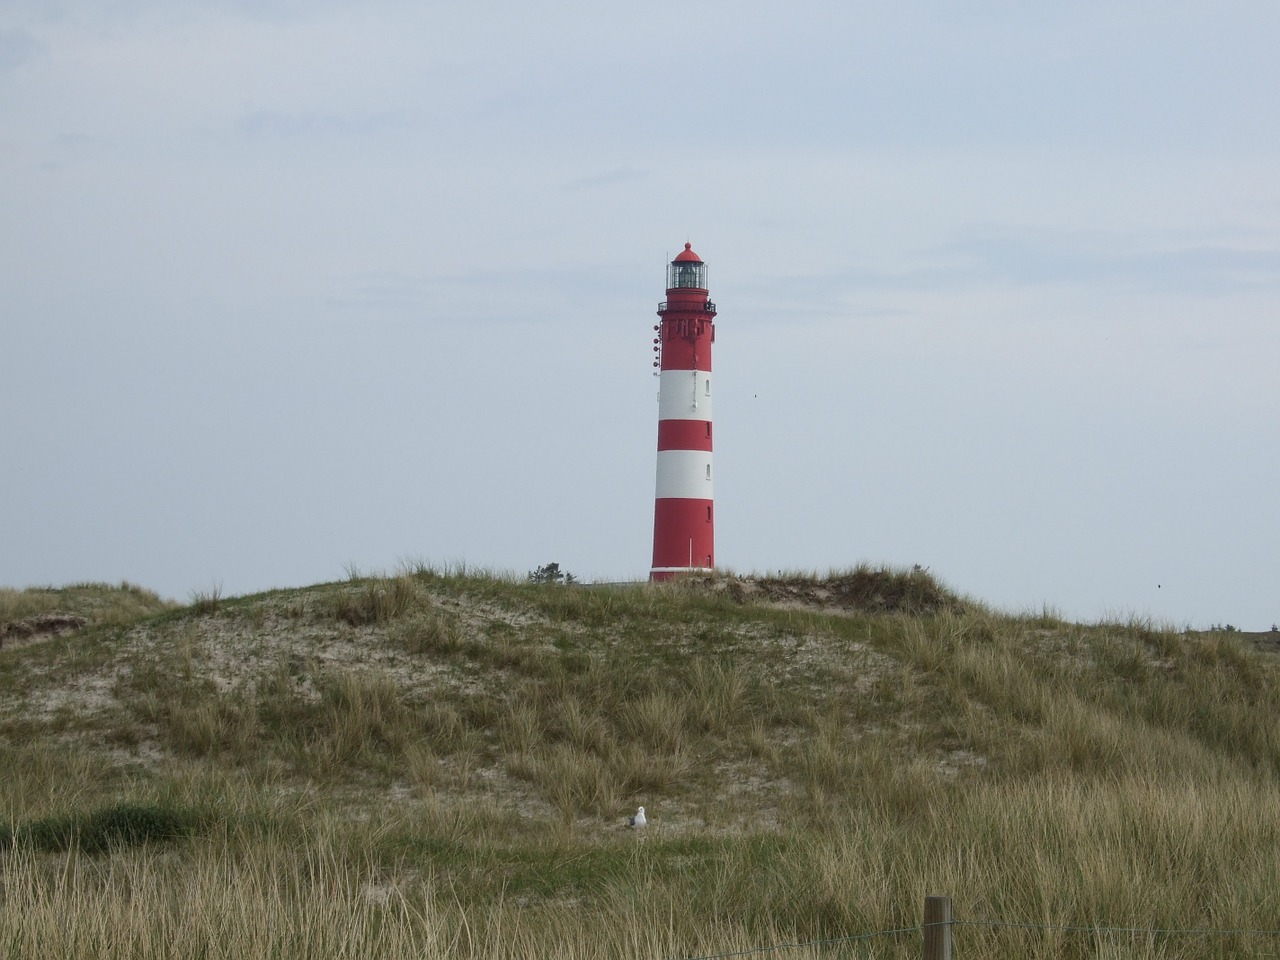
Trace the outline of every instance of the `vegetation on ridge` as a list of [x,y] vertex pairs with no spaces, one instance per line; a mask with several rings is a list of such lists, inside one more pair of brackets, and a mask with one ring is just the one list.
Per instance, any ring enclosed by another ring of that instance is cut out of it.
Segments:
[[[822,576],[708,577],[657,585],[581,587],[419,567],[402,573],[240,598],[196,597],[190,606],[91,619],[73,592],[59,608],[9,590],[0,595],[0,625],[40,613],[85,617],[82,629],[0,650],[0,952],[27,957],[98,957],[107,942],[126,956],[634,957],[690,956],[917,926],[925,893],[952,894],[957,917],[1027,925],[959,929],[958,955],[1197,957],[1272,955],[1275,936],[1178,934],[1173,929],[1280,930],[1280,790],[1279,663],[1233,634],[1182,636],[1141,623],[1069,624],[1050,614],[1005,617],[954,595],[925,571],[860,569]],[[918,938],[900,934],[849,946],[856,956],[918,957]],[[639,803],[651,821],[640,837],[621,825]]]
[[43,634],[55,634],[87,626],[128,625],[157,612],[171,608],[175,605],[162,600],[153,592],[126,582],[117,586],[89,583],[77,584],[62,588],[41,587],[22,590],[0,587],[0,646],[25,641]]

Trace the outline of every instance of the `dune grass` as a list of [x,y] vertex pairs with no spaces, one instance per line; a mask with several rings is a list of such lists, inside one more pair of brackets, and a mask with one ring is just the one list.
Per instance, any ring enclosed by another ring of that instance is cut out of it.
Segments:
[[132,623],[144,617],[175,608],[177,604],[162,599],[153,592],[127,582],[115,586],[98,583],[82,583],[59,588],[39,587],[20,590],[0,586],[0,627],[35,616],[59,613],[82,617],[92,625],[118,626]]
[[[1233,634],[1178,635],[1141,623],[1069,624],[1051,615],[1005,616],[951,596],[925,572],[845,571],[828,576],[589,588],[418,567],[398,574],[138,613],[23,649],[0,651],[0,954],[27,957],[698,957],[787,943],[842,940],[779,952],[784,956],[918,957],[921,902],[927,893],[954,897],[957,956],[1193,958],[1275,955],[1280,942],[1280,881],[1280,665]],[[621,824],[643,802],[651,825],[639,836]],[[893,596],[916,612],[885,609]],[[898,930],[863,942],[842,938]]]

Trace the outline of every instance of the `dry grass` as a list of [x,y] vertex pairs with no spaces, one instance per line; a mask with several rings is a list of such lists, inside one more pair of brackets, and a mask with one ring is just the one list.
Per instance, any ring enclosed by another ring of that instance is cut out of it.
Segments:
[[61,588],[43,587],[22,590],[0,587],[0,640],[8,628],[28,619],[53,615],[62,615],[83,620],[87,626],[119,626],[133,623],[144,617],[175,608],[176,604],[163,600],[153,592],[123,581],[119,586],[95,583],[83,583]]
[[[614,589],[535,585],[476,573],[423,569],[295,591],[109,617],[70,636],[0,652],[0,837],[0,954],[25,957],[158,956],[606,957],[693,956],[917,925],[925,893],[952,894],[957,917],[1021,923],[957,929],[959,956],[1206,958],[1274,955],[1278,938],[1157,932],[1191,928],[1280,930],[1273,892],[1280,878],[1280,664],[1228,634],[1192,638],[1137,623],[1072,625],[1049,615],[1008,618],[952,598],[923,616],[841,601],[851,577],[787,578],[782,601],[740,578]],[[163,843],[48,853],[24,839],[66,823],[92,823],[101,810],[164,810],[199,828]],[[890,936],[850,950],[856,956],[917,957],[918,937]],[[877,596],[948,595],[911,570]],[[642,802],[652,822],[640,838],[621,823]]]

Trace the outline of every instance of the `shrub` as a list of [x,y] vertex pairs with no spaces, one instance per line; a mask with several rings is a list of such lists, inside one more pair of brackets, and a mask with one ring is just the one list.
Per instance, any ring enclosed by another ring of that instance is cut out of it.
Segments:
[[[964,611],[964,603],[929,573],[928,569],[917,565],[908,571],[862,565],[852,570],[833,571],[824,577],[807,574],[783,574],[755,579],[755,586],[771,601],[796,601],[875,614],[895,613],[913,615],[932,615],[946,612],[959,613]],[[739,602],[751,596],[752,592],[742,587],[728,592]]]
[[551,562],[528,573],[528,580],[533,583],[573,584],[577,582],[576,577],[571,573],[561,571],[559,563]]
[[43,852],[62,852],[75,848],[94,855],[116,848],[168,842],[190,836],[199,824],[199,817],[188,811],[153,805],[123,803],[93,811],[87,815],[69,814],[45,818],[17,828],[4,827],[0,832],[0,849],[21,842]]

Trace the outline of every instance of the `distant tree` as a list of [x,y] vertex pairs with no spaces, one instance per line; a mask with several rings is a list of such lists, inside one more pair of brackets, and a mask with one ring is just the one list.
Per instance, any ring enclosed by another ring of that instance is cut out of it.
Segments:
[[559,563],[552,562],[529,572],[528,580],[533,583],[571,584],[578,582],[572,573],[561,571]]

